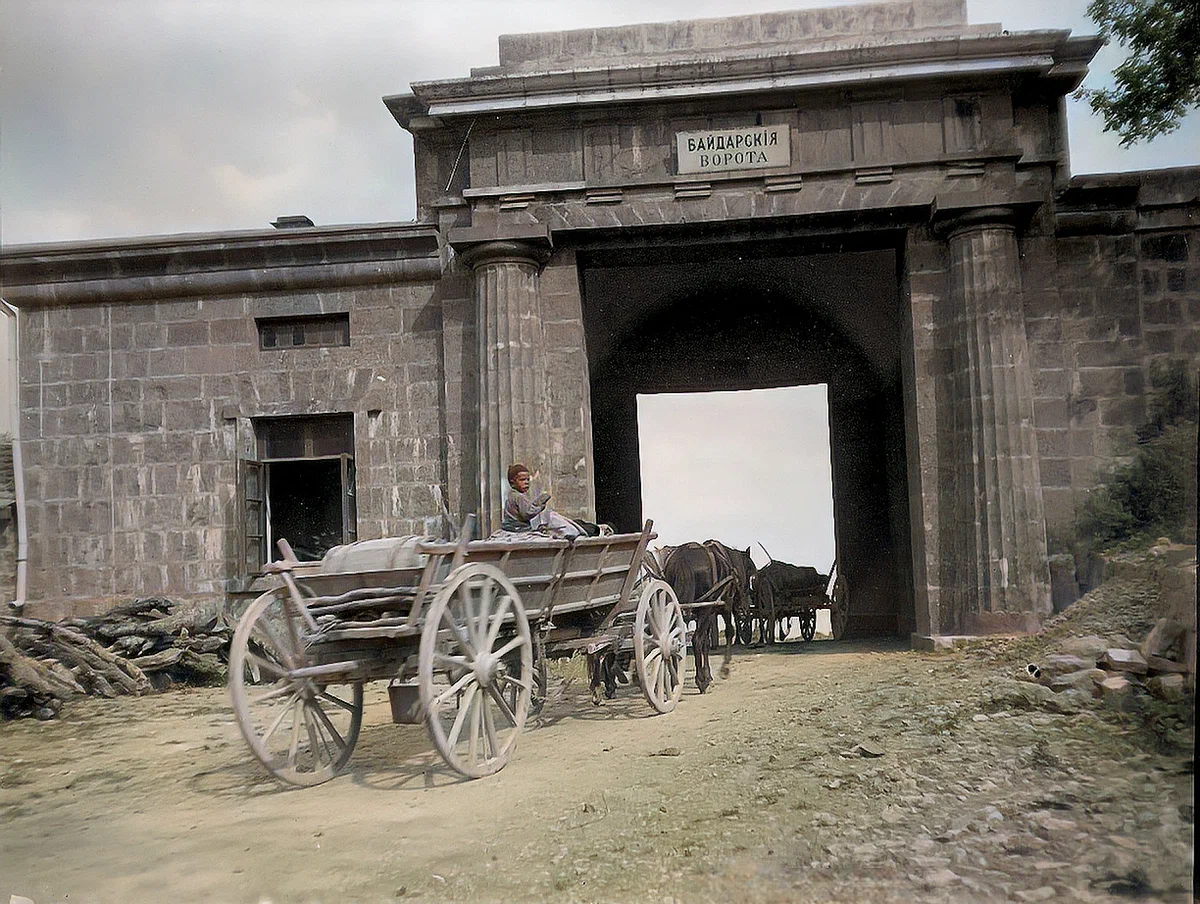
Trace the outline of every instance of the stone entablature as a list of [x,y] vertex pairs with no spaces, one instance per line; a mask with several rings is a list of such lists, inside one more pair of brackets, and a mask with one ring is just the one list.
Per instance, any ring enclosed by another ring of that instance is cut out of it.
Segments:
[[212,233],[27,246],[5,249],[1,284],[7,301],[18,306],[111,302],[304,288],[339,287],[439,278],[442,270],[437,230],[414,224],[382,224],[378,225]]

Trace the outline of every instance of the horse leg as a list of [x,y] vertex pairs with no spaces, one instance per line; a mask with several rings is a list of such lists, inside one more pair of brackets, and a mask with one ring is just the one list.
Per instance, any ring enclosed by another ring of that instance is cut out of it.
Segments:
[[[731,674],[731,665],[733,646],[733,638],[728,636],[722,663],[719,674],[722,679],[727,680]],[[732,606],[727,611],[727,618],[732,622]]]
[[697,613],[697,629],[693,638],[693,648],[695,664],[695,678],[698,690],[701,694],[705,693],[711,681],[708,663],[708,650],[711,640],[710,609]]
[[608,699],[612,699],[616,696],[617,682],[616,674],[617,668],[615,652],[610,651],[603,656],[602,663],[604,690],[604,696]]
[[600,686],[602,678],[601,672],[602,668],[602,657],[593,653],[587,653],[587,662],[592,703],[597,706],[601,704]]

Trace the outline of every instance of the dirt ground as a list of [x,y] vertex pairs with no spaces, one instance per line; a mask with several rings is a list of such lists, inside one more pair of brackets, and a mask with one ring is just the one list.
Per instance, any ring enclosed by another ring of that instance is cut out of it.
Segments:
[[462,782],[436,759],[421,726],[391,725],[382,684],[369,686],[364,730],[347,773],[321,786],[290,791],[262,773],[237,731],[225,691],[215,688],[73,704],[59,721],[0,724],[0,903],[15,893],[37,902],[176,902],[613,901],[1030,901],[1191,900],[1193,852],[1193,718],[1190,706],[1122,714],[1072,695],[1038,696],[1016,679],[1025,658],[1051,652],[1054,636],[939,654],[919,654],[895,644],[821,642],[739,652],[731,675],[702,697],[691,686],[674,714],[655,716],[634,688],[595,708],[574,668],[560,669],[556,695],[500,775]]

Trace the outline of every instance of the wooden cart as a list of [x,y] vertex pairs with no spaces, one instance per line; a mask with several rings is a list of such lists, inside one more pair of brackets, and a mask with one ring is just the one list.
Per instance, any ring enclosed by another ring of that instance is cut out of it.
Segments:
[[[811,568],[802,568],[773,560],[755,575],[753,618],[759,621],[763,642],[774,644],[777,630],[780,642],[788,636],[791,618],[800,620],[801,637],[806,642],[811,641],[815,635],[817,611],[829,608],[833,638],[841,640],[847,624],[849,607],[849,589],[845,578],[834,561],[830,574],[822,574]],[[746,627],[746,635],[752,634],[752,629]],[[774,574],[772,569],[779,569],[781,574]],[[748,635],[743,642],[750,642]]]
[[256,599],[241,618],[230,649],[229,684],[237,722],[253,753],[274,776],[290,784],[309,785],[329,780],[347,765],[362,723],[364,682],[383,679],[416,681],[422,717],[437,750],[451,767],[468,778],[493,774],[507,764],[528,716],[546,690],[546,659],[576,652],[631,654],[645,698],[658,713],[671,712],[682,695],[687,632],[683,611],[670,586],[640,573],[653,527],[649,520],[641,533],[566,540],[543,539],[515,542],[467,541],[470,524],[458,543],[421,542],[400,566],[362,572],[325,573],[317,566],[291,561],[272,563],[281,585]]

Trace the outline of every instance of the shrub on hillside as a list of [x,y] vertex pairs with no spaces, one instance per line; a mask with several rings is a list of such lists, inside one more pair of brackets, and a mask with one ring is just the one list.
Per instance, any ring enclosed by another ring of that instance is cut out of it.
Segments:
[[1196,543],[1197,477],[1197,392],[1186,362],[1174,361],[1150,369],[1152,393],[1149,419],[1138,431],[1139,442],[1131,462],[1114,470],[1105,483],[1092,493],[1084,507],[1080,521],[1080,534],[1099,548],[1166,535],[1180,542]]

